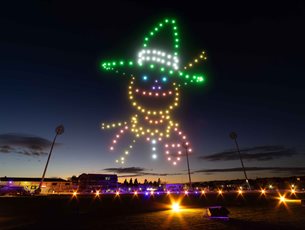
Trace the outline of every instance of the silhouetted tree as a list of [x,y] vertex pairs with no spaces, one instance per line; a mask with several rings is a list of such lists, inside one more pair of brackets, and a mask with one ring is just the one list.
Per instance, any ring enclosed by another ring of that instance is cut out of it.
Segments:
[[158,186],[161,185],[161,181],[159,177],[158,179],[158,183],[157,181]]
[[127,179],[125,179],[123,184],[125,185],[123,186],[128,186],[128,182]]
[[129,184],[131,187],[133,185],[133,181],[131,177],[130,179]]
[[68,180],[72,182],[73,186],[74,185],[78,184],[78,177],[74,175],[72,177],[68,179]]
[[134,185],[137,186],[138,186],[139,183],[138,182],[137,177],[134,181]]

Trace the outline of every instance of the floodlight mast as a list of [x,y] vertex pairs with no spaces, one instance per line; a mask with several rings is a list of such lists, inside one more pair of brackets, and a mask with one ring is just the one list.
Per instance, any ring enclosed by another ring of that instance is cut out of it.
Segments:
[[190,171],[189,161],[188,154],[188,150],[189,152],[188,147],[189,147],[187,142],[183,142],[182,145],[185,149],[186,151],[187,164],[188,170],[189,184],[189,189],[192,190],[192,185]]
[[237,133],[235,132],[231,132],[230,135],[229,135],[232,140],[234,140],[236,145],[237,151],[238,152],[241,163],[243,169],[244,175],[246,179],[246,182],[248,186],[249,190],[251,190],[251,189],[248,178],[246,172],[243,161],[241,155],[238,143],[237,142]]
[[42,185],[44,180],[47,169],[49,162],[52,152],[57,136],[63,134],[64,130],[64,126],[62,125],[58,125],[60,126],[57,126],[55,130],[56,134],[53,140],[50,151],[48,157],[44,170],[40,183],[38,188],[35,192],[36,194],[40,194]]

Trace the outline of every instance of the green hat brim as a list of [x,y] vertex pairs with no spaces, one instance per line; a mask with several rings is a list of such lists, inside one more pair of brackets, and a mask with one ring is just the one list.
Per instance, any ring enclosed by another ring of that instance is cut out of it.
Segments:
[[103,71],[109,71],[114,72],[118,74],[128,75],[132,75],[139,71],[144,70],[149,70],[155,72],[159,71],[160,74],[168,74],[168,76],[175,78],[177,77],[180,81],[181,79],[185,85],[189,83],[204,83],[205,79],[203,74],[196,74],[188,71],[174,70],[170,68],[166,68],[165,66],[157,64],[143,64],[141,65],[131,60],[121,60],[119,61],[106,61],[102,62],[100,66]]

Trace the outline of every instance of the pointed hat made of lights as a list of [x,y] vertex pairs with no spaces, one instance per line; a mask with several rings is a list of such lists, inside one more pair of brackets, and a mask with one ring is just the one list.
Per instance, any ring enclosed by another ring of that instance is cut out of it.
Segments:
[[[175,19],[168,19],[166,18],[160,22],[144,37],[144,41],[142,49],[138,53],[136,59],[124,60],[123,59],[108,61],[103,61],[101,64],[102,70],[109,71],[115,71],[116,73],[127,74],[133,74],[133,71],[139,71],[142,69],[148,69],[151,71],[158,71],[162,74],[167,74],[172,77],[177,77],[182,80],[184,84],[191,83],[203,83],[205,79],[203,73],[196,73],[189,70],[191,68],[201,59],[204,60],[206,59],[205,53],[203,52],[199,55],[198,59],[194,59],[194,63],[190,63],[181,70],[179,53],[178,53],[180,45],[179,46],[180,41],[178,27]],[[166,27],[171,27],[173,36],[173,53],[169,53],[162,50],[151,48],[149,47],[150,39],[155,36]]]

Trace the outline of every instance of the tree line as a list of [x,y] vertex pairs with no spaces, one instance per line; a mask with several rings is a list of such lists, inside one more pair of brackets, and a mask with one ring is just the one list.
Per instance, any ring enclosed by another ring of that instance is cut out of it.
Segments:
[[[127,179],[124,180],[123,185],[127,187],[130,186],[137,186],[141,184],[141,183],[138,182],[137,178],[133,181],[132,177],[131,179],[130,177],[129,183]],[[149,181],[146,179],[144,180],[143,185],[147,185],[156,187],[160,185],[161,185],[161,181],[159,177],[157,181]]]

